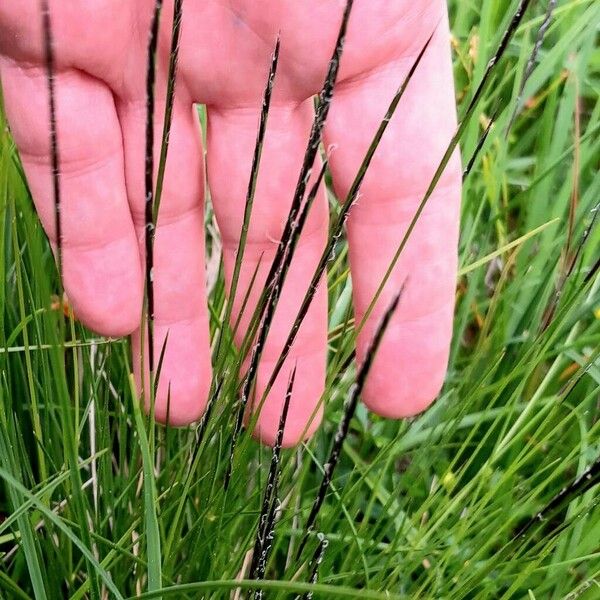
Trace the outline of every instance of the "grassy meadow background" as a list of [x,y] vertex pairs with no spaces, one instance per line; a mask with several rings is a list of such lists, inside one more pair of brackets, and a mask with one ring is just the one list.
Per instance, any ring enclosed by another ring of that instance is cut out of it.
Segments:
[[[264,565],[254,569],[252,555],[273,453],[241,434],[233,460],[231,484],[224,489],[234,425],[237,354],[226,332],[215,370],[222,383],[219,401],[202,427],[176,430],[154,425],[142,415],[131,387],[128,341],[100,339],[66,315],[57,299],[59,284],[53,257],[36,216],[5,121],[0,115],[0,462],[0,598],[324,598],[463,598],[600,599],[600,457],[600,216],[597,211],[600,200],[600,4],[594,0],[565,0],[551,3],[551,20],[546,23],[547,2],[533,2],[515,31],[460,139],[464,164],[476,157],[465,179],[454,335],[447,382],[437,403],[420,418],[395,423],[372,416],[359,403],[313,528],[306,525],[357,370],[352,358],[353,326],[345,242],[341,239],[329,268],[330,354],[324,426],[306,446],[281,451],[272,540],[264,544]],[[459,116],[463,116],[515,11],[517,3],[504,0],[450,1]],[[216,239],[210,245],[212,334],[219,336],[225,301]],[[209,208],[206,216],[210,242],[215,225]],[[540,29],[546,34],[537,50]]]

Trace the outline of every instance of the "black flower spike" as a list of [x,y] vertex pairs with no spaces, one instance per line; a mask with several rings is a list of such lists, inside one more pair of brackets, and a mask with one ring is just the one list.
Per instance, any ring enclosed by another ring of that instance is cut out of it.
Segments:
[[153,183],[154,163],[154,120],[155,104],[156,56],[158,41],[158,36],[163,0],[156,0],[151,25],[147,56],[146,91],[145,163],[145,278],[148,333],[148,356],[150,373],[154,372],[153,326],[154,316],[154,290],[153,281],[155,225],[153,216],[154,210],[154,187]]
[[49,100],[50,130],[50,145],[54,210],[56,245],[56,253],[59,276],[62,276],[62,240],[61,203],[60,164],[60,159],[57,128],[57,115],[55,81],[55,60],[54,41],[51,18],[48,0],[42,0],[41,5],[43,38],[46,72],[46,76]]
[[[325,552],[328,546],[328,541],[324,534],[320,533],[317,536],[319,540],[319,544],[318,544],[312,559],[310,560],[311,571],[309,579],[309,583],[313,584],[317,583],[319,568],[324,558]],[[307,592],[301,596],[297,595],[295,600],[312,600],[313,596],[313,592]]]
[[[275,443],[272,452],[272,456],[260,515],[250,571],[250,578],[259,580],[264,578],[268,558],[274,537],[275,517],[279,503],[278,496],[278,486],[281,469],[280,462],[283,437],[285,428],[296,375],[295,367],[290,376],[280,419]],[[262,590],[256,590],[255,598],[262,598]]]
[[385,313],[379,324],[358,372],[356,380],[345,403],[342,417],[337,430],[328,459],[324,466],[324,474],[305,527],[305,532],[297,552],[297,558],[299,558],[306,544],[309,535],[313,529],[318,514],[322,506],[340,456],[342,446],[347,436],[352,418],[374,359],[384,334],[399,303],[402,294],[402,290],[395,297]]
[[233,457],[246,406],[252,390],[263,349],[291,260],[289,249],[300,234],[297,225],[297,219],[312,171],[333,96],[333,92],[339,71],[340,61],[344,46],[347,28],[354,0],[347,0],[334,51],[330,60],[324,84],[319,97],[319,101],[298,181],[282,237],[266,281],[265,291],[258,304],[259,326],[248,369],[242,388],[241,399],[233,432],[230,456],[231,460],[225,475],[224,486],[227,490],[230,481]]

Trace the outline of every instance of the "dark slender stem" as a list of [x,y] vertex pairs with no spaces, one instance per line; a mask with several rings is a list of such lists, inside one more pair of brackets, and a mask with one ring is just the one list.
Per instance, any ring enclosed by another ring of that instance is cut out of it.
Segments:
[[374,336],[366,352],[365,357],[359,369],[356,380],[345,403],[342,417],[337,430],[328,459],[324,466],[324,474],[318,491],[306,523],[305,532],[297,551],[297,558],[299,558],[307,542],[309,535],[312,531],[318,514],[321,508],[328,490],[341,453],[342,446],[348,434],[350,423],[354,415],[358,401],[384,334],[397,307],[402,294],[402,290],[395,297],[385,313],[378,326]]
[[145,145],[145,243],[146,263],[145,282],[147,302],[148,358],[151,379],[154,372],[154,334],[153,330],[154,314],[154,288],[153,284],[154,274],[154,249],[155,227],[153,211],[154,211],[154,123],[155,101],[156,57],[162,0],[155,0],[155,6],[152,21],[148,46],[146,88],[146,122]]
[[454,153],[463,134],[484,92],[491,80],[496,67],[506,50],[509,42],[518,27],[531,0],[522,0],[519,5],[502,37],[499,46],[489,62],[482,78],[444,154],[420,203],[417,208],[378,288],[360,323],[356,328],[358,334],[369,317],[381,293],[388,281],[398,260],[405,248],[429,200],[437,186],[451,158]]
[[484,146],[486,142],[490,132],[497,118],[499,110],[497,109],[490,118],[488,123],[484,132],[479,139],[476,147],[463,172],[462,180],[465,181],[471,172],[476,161]]
[[[353,4],[353,0],[348,0],[346,5],[332,57],[329,62],[328,69],[323,86],[319,95],[319,99],[301,169],[283,233],[267,277],[265,289],[259,301],[257,309],[259,316],[259,324],[267,310],[268,301],[273,301],[271,297],[271,289],[280,285],[282,277],[277,274],[282,272],[282,264],[285,260],[294,231],[297,227],[296,219],[301,209],[308,182],[311,176],[326,120],[328,115],[339,70],[340,62],[344,47],[347,27]],[[251,341],[253,335],[248,337]]]
[[[553,319],[567,280],[572,276],[575,267],[588,240],[591,233],[597,224],[597,219],[600,208],[600,204],[591,210],[593,214],[591,223],[584,231],[580,241],[577,246],[576,250],[570,259],[568,249],[570,244],[568,240],[565,246],[564,256],[565,264],[565,272],[559,277],[557,286],[552,298],[548,304],[541,322],[540,331],[545,331],[550,325]],[[588,283],[598,269],[600,264],[600,257],[584,279],[584,285]]]
[[543,21],[537,33],[533,49],[524,70],[520,85],[519,90],[514,109],[505,131],[505,138],[508,137],[510,131],[513,125],[519,110],[520,110],[525,87],[535,67],[535,64],[546,34],[551,24],[553,12],[557,4],[557,0],[548,0],[546,13]]
[[[252,390],[267,335],[282,289],[287,271],[285,264],[291,240],[298,235],[296,222],[310,177],[333,96],[333,92],[339,71],[340,61],[344,46],[347,28],[354,0],[347,0],[333,54],[329,64],[324,84],[319,97],[319,101],[298,181],[282,237],[266,280],[266,290],[257,307],[260,315],[258,336],[250,358],[250,364],[242,388],[240,404],[233,432],[229,463],[224,480],[224,486],[226,490],[230,481],[234,454],[242,424],[244,412]],[[292,259],[289,255],[288,262]]]
[[[215,357],[219,357],[223,337],[225,328],[230,322],[234,301],[236,296],[242,261],[244,255],[252,212],[258,176],[270,110],[272,95],[279,59],[281,42],[278,36],[272,58],[266,86],[263,95],[258,131],[254,149],[249,183],[246,198],[242,225],[231,282],[225,315],[216,346]],[[243,306],[238,319],[242,318]],[[234,330],[238,328],[236,323]],[[235,330],[231,333],[235,336]]]
[[321,140],[323,131],[333,97],[334,88],[337,81],[341,59],[344,48],[348,24],[354,0],[347,0],[334,50],[328,65],[328,69],[324,83],[319,96],[319,100],[308,143],[293,198],[288,217],[280,243],[271,267],[267,282],[273,282],[275,274],[280,268],[286,249],[285,240],[289,239],[307,187]]
[[586,284],[592,280],[596,275],[600,269],[600,256],[596,261],[593,266],[587,274],[584,280]]
[[545,520],[557,511],[600,483],[600,458],[598,458],[582,475],[576,478],[556,495],[533,517],[517,532],[513,539],[517,539],[525,534],[535,525]]
[[[275,443],[272,452],[272,456],[258,525],[249,577],[256,580],[264,578],[267,560],[272,542],[274,531],[279,479],[281,470],[280,461],[283,438],[296,375],[295,367],[290,376],[280,419]],[[257,592],[254,598],[260,598],[263,594]]]
[[[322,534],[318,534],[319,539],[319,543],[316,548],[310,563],[311,567],[311,571],[309,579],[309,583],[313,584],[317,583],[319,568],[324,558],[325,552],[329,543],[326,537]],[[296,600],[312,600],[313,596],[313,592],[307,592],[301,596],[296,596]]]
[[478,103],[490,80],[490,76],[493,71],[506,50],[512,37],[519,26],[526,11],[532,0],[520,0],[519,4],[507,28],[504,32],[498,47],[496,51],[487,64],[486,69],[480,82],[474,93],[470,102],[465,112],[465,117],[461,120],[465,122],[467,117],[474,109]]
[[[274,275],[277,279],[276,285],[272,289],[273,298],[269,298],[272,304],[276,305],[282,290],[283,282],[286,277],[300,237],[306,223],[309,213],[323,181],[328,165],[328,160],[325,160],[317,178],[308,196],[306,201],[301,208],[296,227],[292,229],[287,249],[279,271]],[[259,414],[263,404],[272,387],[279,372],[285,360],[289,354],[293,341],[288,345],[286,341],[274,370],[266,386],[261,399],[257,407],[257,414]],[[264,343],[269,332],[271,323],[270,322],[261,329],[263,339],[261,343]],[[242,398],[246,397],[242,391]],[[254,373],[250,376],[254,379]]]
[[153,204],[153,223],[156,228],[162,195],[167,158],[170,141],[170,135],[172,123],[177,77],[177,73],[183,14],[183,0],[175,0],[174,5],[171,45],[165,109],[161,147],[161,152],[156,181],[156,189]]
[[[349,190],[346,198],[328,241],[299,310],[267,385],[267,390],[271,389],[289,353],[301,325],[308,311],[331,256],[334,252],[335,246],[341,235],[351,207],[357,198],[363,181],[375,153],[405,91],[424,55],[432,39],[432,34],[415,60],[406,77],[394,96],[383,118],[362,162],[358,172]],[[298,236],[301,231],[298,227]]]
[[55,80],[55,56],[53,32],[48,0],[41,0],[41,5],[43,40],[46,70],[46,76],[49,99],[50,137],[50,150],[52,185],[53,192],[56,250],[56,254],[59,277],[59,286],[61,281],[63,264],[62,255],[61,189],[60,180],[60,160],[57,127],[57,114]]

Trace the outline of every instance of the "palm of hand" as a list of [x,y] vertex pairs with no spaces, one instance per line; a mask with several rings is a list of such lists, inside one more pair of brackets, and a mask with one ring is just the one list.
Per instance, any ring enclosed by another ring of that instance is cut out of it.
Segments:
[[[204,188],[203,152],[192,103],[208,105],[207,175],[222,238],[226,277],[230,282],[241,225],[261,97],[276,36],[280,31],[282,48],[248,242],[233,311],[234,321],[258,264],[258,275],[238,331],[245,331],[280,238],[290,204],[312,119],[311,96],[320,90],[345,4],[342,0],[272,1],[186,0],[173,126],[155,247],[156,351],[170,332],[157,400],[157,416],[164,419],[170,389],[170,422],[181,425],[197,418],[203,411],[210,381],[210,358],[204,276],[203,196]],[[143,176],[146,53],[153,2],[100,0],[84,5],[74,1],[50,2],[56,43],[58,122],[63,188],[63,236],[65,285],[77,315],[92,328],[106,334],[121,335],[137,329],[141,313],[144,197]],[[455,122],[447,24],[443,2],[436,0],[407,4],[399,0],[355,1],[325,142],[337,145],[330,162],[337,193],[343,198],[393,94],[430,34],[437,32],[378,151],[348,224],[356,319],[361,320],[402,238],[453,132]],[[408,416],[425,408],[438,393],[446,367],[453,309],[460,173],[456,159],[442,178],[357,342],[360,358],[386,305],[409,275],[402,304],[384,340],[365,391],[365,401],[374,411],[387,416]],[[38,4],[31,0],[19,6],[0,6],[0,66],[7,111],[40,216],[52,240],[53,222],[49,169],[48,118]],[[290,354],[262,410],[256,432],[264,441],[273,442],[289,371],[295,364],[299,370],[284,442],[291,445],[301,438],[322,392],[325,375],[327,308],[325,284],[317,293]],[[257,398],[265,387],[325,244],[328,218],[327,203],[323,192],[312,210],[286,282],[258,374]],[[165,80],[168,67],[171,2],[163,11],[158,63],[157,148],[161,131]],[[307,428],[310,434],[318,424],[320,411]],[[139,333],[133,337],[135,355],[139,354]]]

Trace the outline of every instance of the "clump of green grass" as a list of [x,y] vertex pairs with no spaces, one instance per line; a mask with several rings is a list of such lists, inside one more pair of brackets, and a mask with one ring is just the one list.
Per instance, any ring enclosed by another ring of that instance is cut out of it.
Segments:
[[[335,80],[334,60],[318,102],[315,122],[284,240],[245,343],[236,351],[227,322],[231,309],[220,277],[210,297],[215,370],[210,406],[198,427],[180,430],[155,426],[152,415],[144,417],[132,385],[127,341],[96,338],[50,301],[61,289],[54,259],[32,207],[23,174],[3,120],[0,124],[0,275],[8,284],[0,290],[0,598],[242,597],[493,598],[596,598],[600,587],[599,426],[600,366],[600,299],[598,214],[600,141],[600,59],[595,28],[600,12],[594,0],[574,0],[545,4],[484,1],[478,6],[450,1],[460,123],[445,160],[460,141],[466,164],[454,338],[447,382],[439,401],[421,417],[397,423],[371,416],[357,401],[368,364],[355,366],[352,352],[355,335],[343,225],[369,163],[368,154],[346,201],[336,206],[330,241],[314,278],[328,266],[330,313],[330,351],[324,425],[311,442],[296,450],[259,448],[241,428],[240,416],[254,384],[251,368],[239,383],[243,354],[258,351],[254,342],[266,333],[299,231],[312,199],[305,172],[314,163]],[[265,94],[244,220],[248,224],[277,64],[277,45]],[[147,206],[148,255],[161,192],[160,175]],[[170,72],[173,83],[176,68],[181,2],[176,2]],[[158,172],[164,171],[170,120],[168,101]],[[151,278],[147,279],[147,315],[152,332]],[[333,57],[343,50],[343,27]],[[151,71],[147,93],[153,114]],[[60,179],[56,169],[57,205]],[[154,376],[160,378],[159,356]]]

